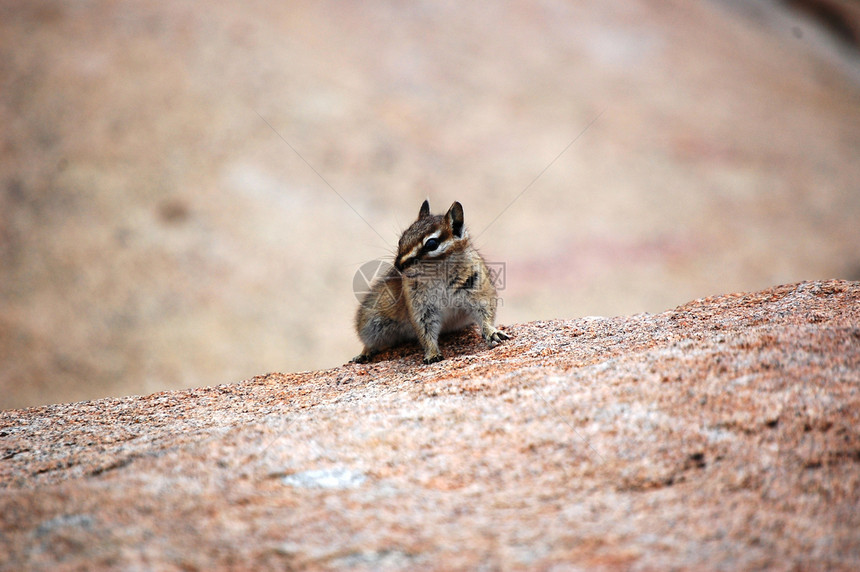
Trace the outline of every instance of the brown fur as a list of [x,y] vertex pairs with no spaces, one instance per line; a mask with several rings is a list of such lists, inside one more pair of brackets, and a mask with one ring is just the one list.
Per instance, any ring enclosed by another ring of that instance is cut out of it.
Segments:
[[491,347],[510,337],[494,327],[498,297],[485,262],[471,244],[464,224],[463,209],[459,202],[454,202],[445,215],[430,215],[429,204],[426,200],[420,208],[418,218],[400,237],[394,266],[384,277],[376,282],[359,306],[356,316],[356,330],[364,345],[363,352],[352,361],[365,362],[380,350],[417,338],[424,351],[424,363],[431,363],[444,359],[438,347],[438,338],[441,332],[457,330],[474,323],[479,325],[483,337]]

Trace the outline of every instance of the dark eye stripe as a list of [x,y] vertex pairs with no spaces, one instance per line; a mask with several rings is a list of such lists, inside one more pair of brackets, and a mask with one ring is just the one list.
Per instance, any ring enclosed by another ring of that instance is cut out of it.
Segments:
[[410,266],[417,262],[417,258],[413,256],[402,258],[395,261],[395,268],[398,270],[404,270]]

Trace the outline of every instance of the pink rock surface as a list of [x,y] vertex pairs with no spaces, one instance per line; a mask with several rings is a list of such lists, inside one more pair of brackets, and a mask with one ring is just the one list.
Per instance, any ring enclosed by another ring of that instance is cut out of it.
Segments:
[[542,321],[505,327],[514,339],[490,351],[472,330],[443,339],[444,362],[423,367],[417,347],[398,347],[371,364],[286,375],[274,373],[231,385],[0,412],[0,562],[4,569],[246,569],[254,567],[388,569],[667,569],[671,567],[702,569],[858,569],[860,555],[860,282],[829,281],[792,284],[757,292],[699,299],[658,315]]

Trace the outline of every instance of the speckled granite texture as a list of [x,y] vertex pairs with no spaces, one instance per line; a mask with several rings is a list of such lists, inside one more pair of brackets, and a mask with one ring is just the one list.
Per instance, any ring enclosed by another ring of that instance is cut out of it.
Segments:
[[860,555],[860,283],[833,281],[785,285],[759,292],[700,299],[661,314],[535,322],[505,327],[514,339],[489,351],[472,330],[444,339],[445,362],[423,367],[417,347],[399,347],[372,363],[290,375],[270,374],[232,385],[0,412],[0,557],[3,569],[245,569],[249,568],[456,569],[704,569],[858,569]]

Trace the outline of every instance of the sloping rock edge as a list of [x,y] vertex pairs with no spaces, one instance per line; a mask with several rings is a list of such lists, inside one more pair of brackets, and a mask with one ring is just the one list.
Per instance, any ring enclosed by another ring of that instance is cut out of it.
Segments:
[[504,327],[513,339],[488,350],[474,331],[444,338],[445,362],[423,367],[416,347],[395,348],[370,364],[291,374],[273,373],[230,385],[0,412],[0,565],[4,568],[245,568],[250,567],[395,569],[544,568],[563,563],[592,568],[859,568],[860,552],[860,282],[826,281],[785,285],[753,293],[723,295],[697,300],[657,315],[541,321]]

